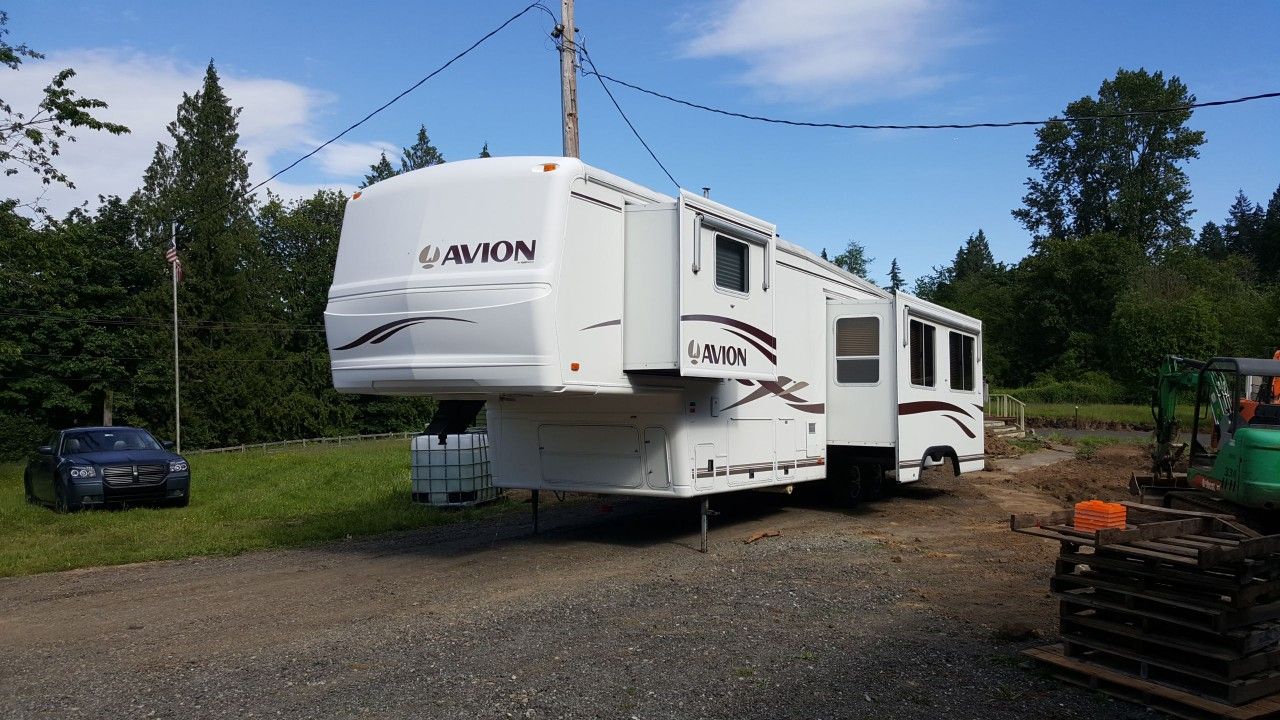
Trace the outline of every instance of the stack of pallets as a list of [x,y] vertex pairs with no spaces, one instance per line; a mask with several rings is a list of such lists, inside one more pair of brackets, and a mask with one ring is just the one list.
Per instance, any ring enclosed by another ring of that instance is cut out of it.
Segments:
[[1013,516],[1011,529],[1062,543],[1049,589],[1060,604],[1061,643],[1025,651],[1057,677],[1186,718],[1233,718],[1241,720],[1280,717],[1280,536],[1261,536],[1229,516],[1125,503],[1129,522],[1123,529],[1077,530],[1071,509],[1046,516]]

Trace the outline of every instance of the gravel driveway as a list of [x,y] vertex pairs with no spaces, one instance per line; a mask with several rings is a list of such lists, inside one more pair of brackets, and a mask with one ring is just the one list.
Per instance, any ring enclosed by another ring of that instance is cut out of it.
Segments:
[[[672,501],[582,499],[543,507],[541,536],[531,537],[528,515],[514,513],[467,525],[290,550],[0,579],[0,716],[8,718],[762,718],[1150,718],[1150,713],[1051,681],[1025,666],[1016,651],[1053,635],[1055,607],[1045,594],[1056,546],[1007,531],[1007,512],[1057,503],[1009,474],[987,472],[956,479],[936,474],[901,495],[847,512],[782,495],[750,494],[714,499],[710,555],[697,553],[697,505]],[[744,538],[765,528],[782,534],[747,545]]]

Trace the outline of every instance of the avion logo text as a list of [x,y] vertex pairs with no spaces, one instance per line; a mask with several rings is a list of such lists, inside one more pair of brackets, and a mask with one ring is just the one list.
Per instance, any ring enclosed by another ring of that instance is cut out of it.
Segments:
[[438,247],[429,244],[420,251],[418,259],[423,269],[430,269],[437,265],[469,265],[478,263],[529,262],[534,260],[536,249],[536,240],[526,241],[520,240],[513,242],[504,240],[496,242],[484,242],[473,245],[467,244],[452,244],[442,253]]

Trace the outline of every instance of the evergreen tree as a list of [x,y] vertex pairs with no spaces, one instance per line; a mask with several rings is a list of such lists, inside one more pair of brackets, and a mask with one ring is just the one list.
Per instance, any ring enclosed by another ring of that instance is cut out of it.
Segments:
[[[1113,233],[1140,242],[1149,252],[1190,242],[1192,235],[1189,227],[1191,190],[1182,164],[1198,156],[1205,133],[1187,128],[1191,110],[1073,122],[1053,121],[1037,129],[1038,142],[1028,161],[1039,177],[1028,178],[1024,206],[1012,214],[1035,236],[1035,248],[1048,237],[1075,238],[1098,233]],[[1065,116],[1084,117],[1186,106],[1196,99],[1176,75],[1166,80],[1161,72],[1120,70],[1113,79],[1103,82],[1096,98],[1087,96],[1067,105]]]
[[867,257],[865,246],[851,239],[844,252],[837,256],[831,262],[850,273],[864,278],[868,273],[868,266],[875,259]]
[[1210,259],[1219,260],[1225,259],[1230,252],[1222,228],[1210,220],[1203,226],[1196,244],[1197,249],[1201,254]]
[[1265,277],[1273,278],[1280,270],[1280,188],[1279,186],[1268,201],[1264,218],[1254,244],[1257,264]]
[[889,283],[888,289],[895,292],[902,290],[905,286],[905,282],[901,274],[900,267],[895,256],[892,260],[888,275]]
[[826,248],[822,248],[820,254],[821,259],[825,261],[829,261],[829,259]]
[[378,182],[398,175],[399,173],[391,164],[385,152],[380,155],[380,160],[370,166],[370,172],[364,176],[364,180],[360,187],[363,188]]
[[478,157],[481,158],[487,158],[491,157],[487,140],[483,146]]
[[1223,227],[1227,250],[1251,257],[1256,263],[1258,259],[1257,252],[1258,241],[1261,235],[1265,217],[1264,209],[1250,201],[1243,191],[1239,190],[1228,212],[1228,217]]
[[[141,191],[133,199],[141,214],[140,246],[163,266],[163,252],[170,242],[171,223],[176,219],[177,243],[186,276],[179,293],[179,319],[186,332],[180,334],[184,395],[184,435],[195,445],[213,442],[236,443],[254,432],[259,411],[273,403],[272,390],[279,384],[269,376],[274,338],[255,321],[279,309],[280,300],[272,294],[253,216],[253,202],[247,197],[249,164],[238,144],[238,109],[232,107],[211,60],[199,91],[192,95],[184,93],[174,121],[167,125],[172,147],[158,146]],[[163,317],[169,309],[169,297],[162,284],[153,295],[152,315]],[[148,373],[165,384],[164,361]]]
[[430,142],[425,125],[420,125],[414,144],[403,149],[401,161],[401,173],[445,163],[445,159],[438,150]]
[[970,236],[957,252],[953,265],[953,280],[958,281],[969,277],[978,275],[994,267],[995,262],[983,230],[980,228],[977,233]]

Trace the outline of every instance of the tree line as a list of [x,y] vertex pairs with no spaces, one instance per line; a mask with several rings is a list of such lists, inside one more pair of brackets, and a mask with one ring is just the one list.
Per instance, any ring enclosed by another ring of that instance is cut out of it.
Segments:
[[[96,208],[81,207],[60,218],[49,217],[36,203],[13,198],[0,203],[0,457],[21,457],[56,428],[99,423],[108,407],[116,424],[137,424],[172,439],[175,425],[171,277],[165,252],[175,240],[182,268],[178,301],[182,429],[185,447],[218,446],[305,437],[421,429],[434,413],[431,399],[338,395],[332,387],[323,318],[347,195],[324,189],[303,200],[286,201],[269,193],[262,201],[249,196],[249,165],[238,143],[239,110],[233,107],[211,61],[198,91],[183,96],[165,142],[158,143],[138,189],[128,197],[100,198]],[[365,184],[445,160],[422,127],[394,167],[385,154],[370,169]],[[5,162],[5,171],[35,171],[51,183],[72,184],[55,169],[56,156],[47,143],[34,149],[31,163]],[[7,116],[0,142],[50,130],[51,123],[26,124],[39,113],[23,114],[0,103]],[[63,116],[60,138],[75,129],[127,132],[127,128],[84,121],[106,103],[89,99],[82,117]],[[16,54],[4,39],[0,20],[0,62]]]
[[917,280],[915,294],[984,320],[985,377],[993,387],[1019,388],[1027,398],[1045,401],[1144,402],[1149,398],[1159,359],[1168,353],[1203,359],[1214,356],[1270,357],[1280,341],[1280,186],[1264,204],[1239,193],[1221,221],[1207,221],[1197,234],[1191,226],[1191,189],[1185,168],[1206,141],[1205,133],[1188,127],[1192,111],[1150,113],[1146,111],[1184,107],[1196,100],[1179,77],[1124,68],[1101,84],[1098,94],[1069,103],[1061,119],[1038,128],[1023,203],[1012,215],[1032,234],[1030,252],[1015,264],[996,263],[981,228],[961,244],[952,262]]

